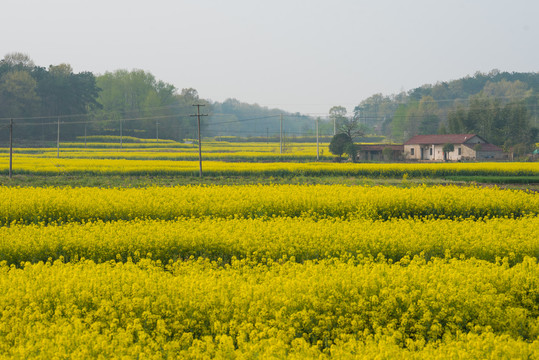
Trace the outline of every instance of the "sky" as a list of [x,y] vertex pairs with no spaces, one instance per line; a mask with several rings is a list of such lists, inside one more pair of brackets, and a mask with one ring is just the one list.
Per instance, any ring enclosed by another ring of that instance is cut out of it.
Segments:
[[26,53],[40,66],[70,64],[76,72],[90,71],[97,75],[120,69],[141,69],[178,88],[195,88],[202,98],[218,102],[232,97],[244,102],[306,114],[325,115],[333,105],[345,106],[350,111],[363,100],[377,93],[388,95],[410,90],[425,84],[454,80],[480,71],[539,72],[539,1],[535,0],[289,0],[124,0],[3,0],[0,16],[0,57],[13,52]]

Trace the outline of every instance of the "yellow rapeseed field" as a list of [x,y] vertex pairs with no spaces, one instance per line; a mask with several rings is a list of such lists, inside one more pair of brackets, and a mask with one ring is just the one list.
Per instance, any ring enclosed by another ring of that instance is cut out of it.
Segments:
[[403,188],[372,186],[318,185],[235,185],[229,186],[189,186],[103,189],[99,188],[65,188],[0,187],[0,224],[23,223],[61,223],[76,221],[154,219],[172,220],[177,218],[194,217],[232,218],[288,217],[389,219],[394,218],[443,218],[460,219],[467,218],[516,217],[539,214],[539,198],[533,193],[492,188],[445,186]]
[[[485,163],[368,163],[288,162],[229,162],[204,160],[202,169],[206,175],[223,176],[281,176],[285,175],[326,176],[407,177],[478,176],[539,176],[539,162]],[[15,154],[13,162],[13,170],[15,174],[53,175],[60,174],[87,174],[150,175],[172,175],[195,176],[199,173],[199,161],[176,161],[173,153],[157,153],[153,154],[141,152],[116,153],[105,159],[98,152],[94,158],[63,158],[47,157],[37,154]],[[6,154],[0,154],[0,171],[7,174],[9,167],[9,160]],[[217,153],[216,158],[225,159],[225,155]],[[194,153],[187,158],[193,160],[198,156]],[[256,154],[250,154],[252,160],[257,160]]]
[[[323,185],[232,185],[228,186],[189,186],[130,188],[0,187],[0,358],[28,359],[163,358],[222,358],[420,359],[539,358],[539,198],[535,192],[473,186],[425,186],[407,187]],[[423,171],[471,171],[498,171],[489,164],[417,164]],[[304,165],[355,168],[355,164],[252,164],[255,169]],[[537,168],[528,164],[502,164],[509,173],[537,172]],[[96,169],[110,163],[110,171],[127,171],[119,166],[125,160],[95,160]],[[92,172],[91,160],[61,160]],[[413,167],[395,164],[384,171],[413,173]],[[162,172],[157,161],[140,161]],[[35,157],[36,164],[44,164],[51,159]],[[43,171],[29,166],[29,174]]]
[[195,257],[230,262],[232,258],[253,260],[258,262],[268,258],[277,261],[293,259],[298,262],[321,259],[385,259],[396,262],[405,257],[421,256],[425,258],[475,258],[491,262],[506,261],[511,264],[521,262],[525,256],[539,257],[539,216],[529,216],[518,219],[496,218],[481,221],[466,219],[458,221],[444,219],[427,220],[415,219],[395,219],[388,221],[361,219],[344,220],[333,218],[322,219],[277,217],[248,219],[238,218],[186,218],[172,221],[158,220],[122,220],[111,222],[98,221],[82,223],[72,222],[57,226],[44,226],[37,224],[0,227],[0,260],[12,264],[63,259],[69,261],[85,258],[99,263],[111,260],[126,260],[130,258],[135,262],[146,257],[165,263]]
[[0,353],[13,358],[168,358],[232,358],[236,356],[322,356],[371,358],[382,353],[384,358],[417,356],[455,358],[531,357],[537,355],[539,329],[536,286],[539,279],[539,264],[531,257],[512,267],[475,260],[436,260],[429,262],[418,258],[394,264],[367,262],[359,264],[332,259],[315,261],[253,264],[238,260],[224,266],[202,259],[176,262],[163,268],[159,263],[143,260],[137,264],[129,262],[27,263],[20,268],[0,265],[2,320],[0,324]]

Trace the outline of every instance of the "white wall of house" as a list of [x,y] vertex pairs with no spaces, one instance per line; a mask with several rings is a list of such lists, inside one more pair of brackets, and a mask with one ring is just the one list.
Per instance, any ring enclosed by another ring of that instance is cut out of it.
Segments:
[[467,159],[475,159],[476,157],[476,151],[473,149],[469,147],[462,145],[461,144],[462,151],[462,155],[461,160],[462,158]]
[[433,160],[444,160],[443,147],[443,145],[433,145],[434,151],[435,156]]
[[[443,145],[433,145],[404,145],[404,153],[406,159],[419,160],[442,161],[444,160]],[[458,148],[463,147],[460,145],[454,145],[455,151],[448,153],[448,160],[452,160],[456,161],[461,159],[462,155],[459,155]],[[421,149],[423,149],[423,158],[421,158]]]
[[[454,150],[450,152],[447,153],[447,160],[450,161],[457,161],[461,160],[464,155],[465,151],[464,148],[467,148],[461,144],[453,144]],[[437,145],[435,146],[436,152],[436,160],[440,160],[441,161],[446,160],[444,159],[443,146],[445,145]]]
[[419,145],[404,145],[404,155],[405,159],[416,159],[414,160],[420,159],[419,149]]

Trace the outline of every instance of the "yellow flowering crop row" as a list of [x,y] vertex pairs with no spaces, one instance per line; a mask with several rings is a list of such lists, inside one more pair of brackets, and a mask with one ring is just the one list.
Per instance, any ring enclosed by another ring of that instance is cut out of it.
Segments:
[[[116,149],[107,151],[100,150],[94,151],[79,150],[66,152],[62,152],[61,157],[65,159],[115,159],[138,160],[149,160],[198,161],[198,147],[178,151],[170,150],[166,151],[160,150],[135,150],[131,149],[121,150]],[[248,162],[253,161],[315,161],[316,155],[311,154],[300,151],[292,153],[279,154],[278,150],[272,153],[252,151],[224,152],[219,150],[209,151],[206,150],[203,155],[203,160],[232,161],[244,161]],[[46,158],[57,158],[57,150],[53,149],[43,152],[33,157]],[[326,156],[321,159],[329,160],[333,158],[332,156]]]
[[141,219],[157,219],[170,220],[183,217],[245,218],[287,217],[336,218],[358,218],[381,219],[417,217],[462,219],[468,218],[518,217],[528,214],[534,215],[539,213],[539,197],[532,193],[491,188],[444,186],[407,188],[331,185],[245,185],[241,186],[190,186],[104,189],[98,188],[26,188],[0,187],[0,224],[23,223],[58,223],[102,220],[107,221]]
[[[120,146],[119,139],[117,143],[87,143],[86,147],[80,143],[62,143],[60,147],[60,157],[65,158],[81,158],[118,159],[191,160],[198,159],[198,145],[172,142],[165,143],[159,142],[125,143]],[[277,161],[281,159],[292,160],[316,160],[317,149],[316,144],[306,143],[287,145],[281,155],[279,143],[233,143],[213,141],[204,141],[203,146],[203,157],[206,159],[240,161]],[[33,155],[46,158],[57,158],[57,147],[52,148],[16,148],[15,153],[19,156],[23,154]],[[324,159],[334,158],[327,149],[327,144],[320,148],[320,156]],[[0,153],[8,154],[8,148],[0,148]],[[324,148],[326,154],[324,158]]]
[[[406,163],[384,164],[362,163],[325,163],[321,162],[299,163],[277,162],[265,163],[230,162],[214,161],[203,161],[203,170],[206,175],[223,176],[227,175],[238,176],[285,176],[294,175],[317,176],[333,176],[416,177],[465,176],[493,175],[500,176],[539,176],[539,163],[436,163],[432,164],[422,163]],[[13,170],[15,174],[110,174],[133,175],[171,175],[194,176],[198,175],[199,167],[198,161],[103,159],[72,159],[45,157],[38,155],[23,155],[15,154],[13,161]],[[9,167],[9,159],[3,153],[0,157],[0,172],[7,174]],[[162,156],[157,153],[155,157]]]
[[532,192],[473,187],[441,186],[408,188],[329,185],[247,185],[126,188],[66,188],[0,187],[0,358],[253,358],[503,358],[532,358],[539,353],[539,198]]
[[539,217],[527,217],[519,219],[500,218],[483,221],[464,220],[459,222],[448,220],[393,220],[385,222],[360,219],[345,221],[334,219],[323,220],[280,218],[268,219],[185,219],[174,221],[150,220],[123,221],[107,223],[99,222],[82,224],[71,223],[60,226],[18,225],[0,228],[0,261],[18,265],[22,262],[34,262],[61,259],[68,261],[84,258],[99,262],[131,259],[136,261],[149,256],[164,263],[195,257],[201,257],[228,262],[233,258],[248,258],[257,262],[267,259],[280,260],[293,258],[298,262],[328,258],[381,258],[398,261],[407,256],[421,255],[428,259],[434,257],[476,258],[494,262],[504,257],[511,265],[520,262],[526,256],[539,258]]
[[88,261],[77,263],[27,264],[21,269],[0,264],[0,353],[9,358],[89,358],[133,357],[164,358],[255,356],[262,354],[284,357],[291,353],[300,356],[316,355],[341,357],[382,355],[386,357],[412,355],[443,356],[447,350],[452,356],[475,355],[480,358],[512,355],[529,357],[538,351],[539,321],[538,298],[539,266],[535,259],[528,258],[513,267],[476,260],[435,260],[429,263],[420,257],[393,265],[375,262],[358,264],[331,259],[300,264],[292,262],[251,265],[246,261],[236,261],[224,266],[201,259],[167,265],[166,269],[149,261],[98,264]]

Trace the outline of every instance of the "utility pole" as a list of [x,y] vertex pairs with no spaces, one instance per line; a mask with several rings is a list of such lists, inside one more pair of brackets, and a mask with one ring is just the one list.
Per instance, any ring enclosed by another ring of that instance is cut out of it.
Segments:
[[317,151],[317,161],[319,161],[319,117],[317,117],[316,120],[316,133]]
[[84,125],[84,138],[85,150],[87,147],[87,123],[85,120]]
[[209,116],[206,114],[201,114],[200,111],[200,107],[202,106],[206,106],[203,104],[195,104],[191,105],[197,107],[197,114],[193,115],[190,116],[195,116],[197,117],[198,129],[198,137],[199,157],[199,177],[202,178],[202,166],[201,145],[201,124],[200,117],[203,116]]
[[283,116],[281,112],[280,117],[280,153],[282,156],[283,148]]
[[158,130],[159,124],[157,120],[156,122],[156,142],[160,141],[159,140],[159,135]]
[[9,162],[9,179],[12,179],[12,163],[13,145],[13,119],[10,119],[10,143]]
[[122,126],[123,122],[121,118],[120,121],[120,149],[123,149],[123,124]]
[[60,118],[58,115],[57,124],[57,158],[59,158],[60,139]]

